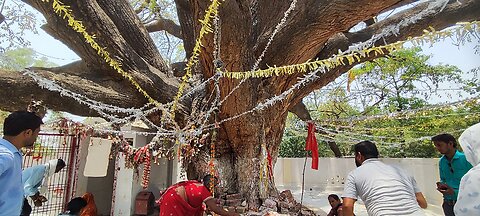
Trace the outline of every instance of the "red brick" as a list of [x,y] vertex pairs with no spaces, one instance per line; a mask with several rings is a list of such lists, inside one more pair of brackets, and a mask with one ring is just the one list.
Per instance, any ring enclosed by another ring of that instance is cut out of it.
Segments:
[[228,200],[237,199],[242,199],[242,198],[241,194],[237,194],[239,193],[235,194],[232,194],[226,195],[226,199]]

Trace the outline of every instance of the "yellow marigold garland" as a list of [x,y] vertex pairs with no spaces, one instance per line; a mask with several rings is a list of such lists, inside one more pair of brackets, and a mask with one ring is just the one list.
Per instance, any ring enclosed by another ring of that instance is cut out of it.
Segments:
[[[52,0],[52,6],[55,13],[67,21],[69,26],[75,31],[83,36],[88,44],[95,50],[96,50],[98,55],[103,58],[105,62],[123,77],[130,81],[139,92],[151,103],[157,106],[162,106],[162,104],[156,100],[151,97],[134,79],[131,75],[124,71],[121,67],[121,63],[111,58],[109,52],[104,48],[99,45],[94,39],[96,38],[95,35],[92,35],[87,32],[85,27],[82,22],[75,19],[69,6],[65,4],[58,0]],[[42,0],[42,2],[50,2],[50,0]]]
[[356,62],[360,62],[362,57],[366,56],[384,54],[385,49],[390,52],[403,48],[403,45],[408,41],[416,45],[422,45],[428,42],[432,44],[437,41],[454,35],[455,32],[460,37],[462,37],[469,33],[480,32],[480,21],[474,21],[472,22],[467,22],[457,23],[457,26],[451,29],[441,31],[437,31],[430,26],[429,30],[425,29],[423,35],[416,37],[410,37],[404,41],[399,41],[394,43],[376,47],[372,47],[364,50],[357,51],[347,54],[342,54],[323,60],[309,61],[299,64],[276,67],[276,66],[261,70],[242,72],[222,72],[222,76],[224,77],[236,79],[257,78],[261,78],[275,76],[289,75],[300,72],[304,73],[310,70],[314,70],[323,66],[327,71],[341,65],[350,65]]
[[201,28],[190,58],[186,64],[186,68],[185,69],[186,73],[182,78],[182,82],[179,87],[177,94],[174,99],[170,112],[173,120],[175,117],[175,111],[178,105],[178,102],[183,93],[184,90],[187,84],[188,79],[192,77],[192,69],[195,64],[198,63],[198,58],[201,52],[202,43],[202,39],[205,35],[209,33],[213,33],[213,29],[211,25],[211,21],[218,13],[218,8],[220,4],[220,0],[213,0],[211,4],[206,11],[205,15],[203,20],[198,20],[201,24]]

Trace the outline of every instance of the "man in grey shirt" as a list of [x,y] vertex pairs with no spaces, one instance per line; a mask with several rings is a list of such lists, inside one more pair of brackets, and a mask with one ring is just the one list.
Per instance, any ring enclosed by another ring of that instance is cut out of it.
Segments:
[[362,199],[366,206],[367,211],[369,216],[402,215],[425,215],[420,208],[427,208],[427,203],[423,195],[420,191],[414,178],[406,173],[403,169],[383,163],[378,158],[378,151],[374,143],[368,141],[364,141],[354,145],[356,169],[350,172],[345,183],[343,198],[343,211],[345,216],[353,216],[353,210],[354,204],[359,197]]

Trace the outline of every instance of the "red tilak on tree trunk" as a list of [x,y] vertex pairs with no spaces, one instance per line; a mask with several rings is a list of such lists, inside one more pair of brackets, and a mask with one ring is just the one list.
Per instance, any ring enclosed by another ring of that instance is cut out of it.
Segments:
[[306,143],[306,150],[308,151],[312,151],[312,169],[318,170],[319,155],[318,154],[318,146],[317,141],[315,135],[315,131],[316,131],[314,122],[307,122],[308,124],[308,133]]

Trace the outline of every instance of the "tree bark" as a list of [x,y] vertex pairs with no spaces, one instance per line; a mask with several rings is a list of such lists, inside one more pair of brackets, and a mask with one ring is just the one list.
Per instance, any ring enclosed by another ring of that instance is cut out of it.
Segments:
[[[50,109],[69,112],[84,116],[99,116],[99,114],[84,104],[80,104],[72,98],[61,96],[59,92],[52,92],[42,88],[31,78],[22,74],[22,72],[0,70],[0,85],[2,89],[0,92],[0,110],[10,111],[21,110],[25,110],[32,99],[39,101],[40,99]],[[135,89],[131,88],[126,81],[120,81],[109,76],[98,74],[93,77],[90,73],[88,77],[83,74],[84,70],[77,71],[75,75],[74,68],[69,69],[70,74],[60,73],[54,69],[45,69],[37,68],[32,70],[46,78],[54,81],[63,87],[78,94],[80,94],[97,101],[101,101],[107,104],[115,104],[121,107],[127,108],[132,107],[141,107],[147,101],[142,97],[136,97]]]
[[182,39],[183,35],[182,37],[181,27],[178,25],[172,20],[167,19],[163,18],[159,18],[153,22],[146,25],[146,30],[147,28],[148,32],[154,32],[161,31],[163,30],[176,37]]
[[[358,1],[338,0],[304,0],[298,2],[283,27],[275,37],[260,64],[260,68],[300,63],[316,58],[328,58],[340,49],[344,50],[353,43],[363,41],[380,32],[386,25],[393,24],[418,12],[426,4],[420,4],[355,33],[347,32],[353,25],[376,16],[382,11],[412,1],[388,0],[362,0]],[[259,192],[260,146],[264,142],[275,163],[278,153],[288,111],[304,97],[314,90],[321,88],[355,65],[336,67],[324,74],[319,74],[320,78],[296,91],[285,100],[260,111],[245,115],[220,125],[218,141],[218,170],[231,191],[239,192],[247,197],[251,209],[260,206]],[[88,1],[68,1],[75,18],[82,21],[90,35],[96,35],[96,41],[109,52],[111,57],[122,63],[123,69],[135,79],[146,92],[160,102],[167,103],[175,97],[180,82],[178,78],[166,76],[168,69],[153,42],[126,0],[109,0],[101,1],[92,0]],[[51,35],[65,44],[82,58],[81,71],[76,64],[54,69],[32,69],[46,77],[57,80],[64,87],[103,102],[124,107],[138,107],[146,103],[145,98],[100,58],[95,50],[90,47],[82,36],[68,27],[66,21],[54,14],[50,3],[30,0],[22,0],[46,16],[47,23],[43,28]],[[246,71],[251,70],[257,57],[262,53],[273,31],[292,1],[266,1],[238,0],[234,1],[223,1],[219,9],[221,23],[221,59],[227,71]],[[30,79],[17,72],[0,71],[0,86],[10,91],[0,91],[0,108],[9,111],[24,108],[31,94],[45,102],[49,108],[85,115],[97,115],[87,108],[70,99],[62,98],[55,92],[49,92],[40,88]],[[297,82],[300,74],[296,75],[246,80],[219,108],[218,119],[225,119],[248,111],[267,99],[280,94]],[[467,0],[448,4],[444,11],[427,17],[401,29],[401,34],[386,37],[384,41],[391,42],[422,34],[422,30],[429,26],[442,29],[461,21],[471,21],[479,18],[480,1]],[[175,0],[186,55],[190,57],[201,26],[198,20],[202,19],[210,0]],[[209,79],[215,73],[212,54],[214,47],[213,36],[210,32],[203,40],[198,64],[193,72]],[[242,81],[238,80],[220,79],[221,99],[225,97]],[[205,169],[193,169],[193,174],[205,174]],[[208,96],[214,89],[211,83],[206,89]],[[190,107],[191,100],[181,101],[185,107]],[[370,61],[373,57],[360,60]],[[276,194],[273,188],[269,193]]]

